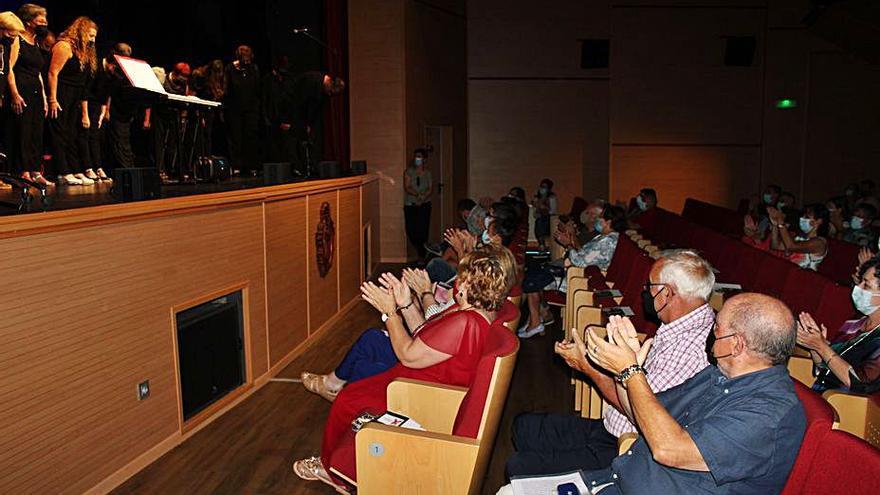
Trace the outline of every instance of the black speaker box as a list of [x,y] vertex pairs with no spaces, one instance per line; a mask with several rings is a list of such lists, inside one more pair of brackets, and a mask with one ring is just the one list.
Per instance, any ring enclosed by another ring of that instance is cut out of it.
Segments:
[[292,167],[290,162],[283,162],[279,163],[263,163],[263,171],[264,183],[269,184],[278,184],[288,182],[292,180]]
[[142,167],[140,168],[116,168],[113,172],[113,184],[111,192],[116,199],[120,201],[137,201],[160,198],[161,180],[158,168],[152,167]]
[[610,39],[583,39],[581,42],[581,68],[585,69],[608,68],[610,55]]
[[726,38],[724,61],[725,66],[732,66],[747,67],[752,66],[754,55],[756,48],[756,38],[753,36],[731,36]]
[[364,160],[352,160],[351,163],[351,175],[363,175],[367,173],[367,162]]
[[317,170],[317,174],[318,178],[323,179],[327,179],[338,178],[342,176],[342,172],[340,164],[338,161],[323,161],[318,164]]

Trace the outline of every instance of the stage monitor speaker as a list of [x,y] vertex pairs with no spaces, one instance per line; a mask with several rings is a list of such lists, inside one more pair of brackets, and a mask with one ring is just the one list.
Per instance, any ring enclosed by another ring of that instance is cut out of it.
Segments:
[[725,66],[748,67],[752,66],[756,47],[756,38],[753,36],[730,36],[726,38],[724,61]]
[[351,175],[365,175],[367,172],[367,162],[364,160],[351,160]]
[[278,184],[288,182],[292,180],[292,167],[290,162],[282,162],[280,163],[263,163],[263,175],[265,184]]
[[111,189],[111,193],[117,200],[125,202],[130,201],[137,201],[160,198],[161,180],[158,168],[152,167],[142,167],[140,168],[116,168],[113,172],[113,185]]
[[608,68],[610,56],[610,39],[583,39],[581,42],[581,69],[587,69]]
[[323,161],[318,163],[317,172],[318,178],[323,179],[327,179],[338,178],[342,176],[342,173],[340,163],[337,161]]

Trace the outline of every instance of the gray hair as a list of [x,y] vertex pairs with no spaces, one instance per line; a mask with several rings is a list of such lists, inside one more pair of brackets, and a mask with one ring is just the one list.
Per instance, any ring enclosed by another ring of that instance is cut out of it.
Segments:
[[730,308],[730,316],[728,324],[732,331],[739,333],[743,336],[746,347],[753,353],[767,358],[772,365],[785,364],[791,355],[796,344],[796,322],[789,308],[781,300],[762,294],[750,293],[735,296],[729,300]]
[[672,286],[680,296],[686,299],[698,299],[704,301],[708,301],[714,288],[715,276],[712,268],[708,261],[699,256],[696,252],[689,250],[670,250],[661,253],[662,264],[658,277],[658,282]]

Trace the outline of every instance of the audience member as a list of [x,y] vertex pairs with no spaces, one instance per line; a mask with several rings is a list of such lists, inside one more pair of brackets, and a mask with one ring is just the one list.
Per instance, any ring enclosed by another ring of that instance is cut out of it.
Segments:
[[352,421],[364,413],[381,414],[386,411],[386,387],[396,378],[409,378],[456,386],[469,386],[483,351],[483,346],[491,324],[502,306],[511,287],[512,256],[500,256],[488,252],[474,251],[461,259],[456,297],[459,307],[448,311],[418,327],[411,337],[400,314],[401,310],[414,312],[409,288],[392,276],[386,276],[390,290],[368,282],[362,286],[363,298],[382,314],[394,353],[400,362],[386,372],[349,384],[338,395],[331,408],[325,427],[320,457],[313,457],[295,462],[293,468],[298,477],[308,480],[319,480],[334,487],[335,481],[328,473],[331,466],[348,478],[356,481],[354,450],[352,446],[355,437],[351,433]]
[[827,327],[818,325],[810,314],[805,312],[800,314],[797,336],[797,343],[808,350],[815,364],[816,380],[813,388],[818,391],[841,388],[860,393],[873,393],[880,390],[880,279],[878,271],[880,264],[880,257],[875,257],[862,264],[859,270],[859,282],[852,289],[852,300],[857,310],[864,315],[862,318],[845,322],[832,343],[827,340]]
[[[606,468],[617,455],[617,438],[624,433],[637,431],[622,411],[613,379],[586,360],[586,348],[578,329],[572,329],[573,342],[557,343],[555,349],[572,368],[585,374],[598,389],[608,405],[603,412],[603,420],[586,419],[569,415],[529,413],[518,416],[514,421],[512,437],[517,451],[507,463],[507,476],[540,475],[580,469],[593,470]],[[655,393],[677,386],[709,365],[706,354],[706,340],[714,324],[714,313],[708,303],[715,280],[711,265],[692,251],[682,251],[663,256],[654,263],[645,286],[646,299],[662,323],[657,332],[645,363],[648,383]]]
[[853,210],[853,214],[848,223],[843,223],[842,240],[862,246],[873,246],[877,239],[877,235],[872,228],[872,223],[877,217],[877,209],[869,203],[858,203]]
[[544,178],[541,182],[531,204],[535,207],[535,221],[534,232],[539,244],[542,249],[546,249],[546,242],[551,233],[551,218],[558,214],[558,202],[556,194],[553,191],[553,181],[548,178]]
[[802,217],[798,219],[797,229],[801,232],[793,239],[783,211],[771,207],[767,209],[772,227],[771,236],[771,248],[783,252],[786,257],[803,268],[815,271],[828,252],[828,245],[827,241],[829,222],[828,212],[822,204],[812,204],[806,206]]
[[[581,267],[594,265],[606,271],[615,252],[619,236],[627,227],[624,210],[618,206],[606,205],[600,218],[596,219],[594,229],[600,234],[577,250],[572,249],[567,252],[563,268],[570,265]],[[526,295],[530,312],[529,319],[519,328],[518,335],[522,338],[528,338],[544,332],[546,321],[542,321],[541,312],[541,294],[543,290],[554,289],[564,292],[566,291],[564,271],[557,266],[545,264],[531,266],[527,269],[523,283],[523,291]]]

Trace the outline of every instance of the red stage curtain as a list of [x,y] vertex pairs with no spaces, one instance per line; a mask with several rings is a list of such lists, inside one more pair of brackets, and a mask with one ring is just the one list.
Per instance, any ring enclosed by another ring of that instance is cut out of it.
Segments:
[[[325,52],[325,66],[333,77],[342,77],[347,86],[350,84],[348,76],[348,41],[347,0],[324,0],[324,13],[326,40],[328,48]],[[330,104],[325,107],[324,122],[324,159],[329,160],[339,161],[343,171],[347,172],[350,166],[349,133],[349,92],[347,87],[345,92],[341,95],[330,99]]]

